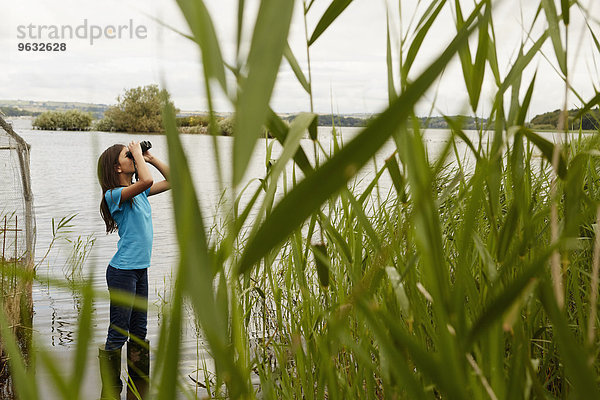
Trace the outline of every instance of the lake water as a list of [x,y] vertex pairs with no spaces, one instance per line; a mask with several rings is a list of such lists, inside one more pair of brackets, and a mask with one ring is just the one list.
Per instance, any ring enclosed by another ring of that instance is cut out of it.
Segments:
[[[52,238],[52,221],[75,214],[70,232],[64,236],[71,240],[94,238],[95,243],[83,267],[83,276],[93,280],[94,287],[100,291],[106,290],[105,273],[106,267],[115,251],[118,238],[116,234],[106,235],[99,211],[101,192],[96,175],[97,158],[103,150],[114,143],[127,143],[132,140],[150,140],[153,145],[152,154],[168,162],[165,136],[158,135],[141,135],[98,132],[56,132],[31,130],[30,121],[14,120],[14,128],[31,146],[31,175],[34,197],[37,231],[36,257],[39,261],[46,251]],[[36,343],[51,350],[52,354],[64,361],[66,374],[71,372],[80,302],[67,290],[37,284],[33,289],[34,313],[33,321]],[[149,305],[148,338],[153,346],[157,346],[161,304],[168,296],[178,259],[178,251],[174,227],[171,196],[168,192],[150,198],[153,213],[154,237],[152,265],[149,271]],[[206,225],[211,226],[222,191],[216,173],[214,151],[211,137],[196,135],[181,135]],[[180,365],[182,381],[192,389],[194,385],[188,375],[194,376],[197,368],[197,345],[200,345],[200,357],[208,357],[190,319],[182,332],[183,346]],[[38,273],[64,278],[64,266],[74,246],[62,238],[45,261],[38,266]],[[109,316],[108,301],[99,298],[94,305],[94,341],[100,345],[105,339]],[[259,141],[245,177],[246,182],[264,177],[266,148],[264,139]],[[84,391],[92,396],[99,392],[99,379],[97,367],[97,348],[90,348],[89,366],[84,377]],[[229,180],[229,157],[233,140],[228,137],[217,137],[226,180]],[[426,136],[430,153],[440,148],[449,135],[444,131],[429,131]],[[393,152],[394,146],[390,141],[378,154],[376,165],[381,168],[384,159]],[[330,146],[331,128],[319,127],[319,134],[325,147]],[[359,128],[343,128],[342,135],[346,141],[358,132]],[[312,161],[313,142],[307,139],[301,144]],[[37,375],[42,387],[50,380],[46,371],[38,370]],[[392,184],[385,173],[382,178],[380,190],[385,193]],[[358,176],[374,175],[375,164],[369,163]],[[43,389],[45,400],[56,396],[52,389]],[[277,143],[273,147],[272,158],[276,158],[281,150]],[[156,181],[161,175],[151,167]]]

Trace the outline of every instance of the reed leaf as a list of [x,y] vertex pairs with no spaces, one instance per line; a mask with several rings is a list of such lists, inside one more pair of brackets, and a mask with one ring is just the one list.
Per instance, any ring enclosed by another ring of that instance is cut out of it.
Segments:
[[522,73],[525,68],[537,54],[539,54],[541,48],[544,43],[550,34],[547,29],[538,39],[532,46],[527,53],[518,56],[510,70],[499,89],[499,94],[503,94]]
[[314,30],[308,42],[308,46],[311,46],[327,29],[339,16],[350,4],[353,0],[332,0],[330,5],[322,16]]
[[326,232],[332,240],[341,250],[340,254],[344,256],[346,262],[351,264],[353,259],[352,252],[346,240],[340,233],[332,224],[330,220],[326,215],[319,211],[319,220]]
[[78,333],[76,343],[76,347],[72,378],[69,387],[74,398],[78,398],[82,397],[80,392],[86,365],[88,352],[92,336],[92,317],[94,293],[92,284],[94,280],[88,279],[86,283],[82,288],[83,302],[78,322]]
[[[543,155],[550,164],[552,164],[553,154],[555,146],[554,144],[527,128],[521,128],[520,131],[533,143],[539,148]],[[567,171],[567,166],[566,161],[563,154],[560,154],[559,157],[558,169],[557,173],[560,178],[564,179],[566,175]]]
[[498,64],[497,49],[494,28],[493,19],[491,19],[489,23],[489,30],[488,38],[490,42],[488,45],[488,52],[487,56],[488,64],[491,70],[494,77],[495,82],[498,87],[501,86],[501,80],[499,68]]
[[587,357],[587,352],[578,342],[571,331],[568,321],[558,307],[549,282],[545,280],[539,287],[539,296],[544,308],[552,322],[553,332],[556,338],[565,367],[566,373],[572,383],[570,386],[578,399],[600,398],[600,391],[597,385],[596,373],[591,369],[586,361]]
[[[452,379],[453,374],[449,374],[443,361],[437,354],[429,352],[416,342],[399,326],[398,322],[391,318],[389,314],[379,312],[376,314],[379,320],[383,322],[390,331],[391,336],[393,340],[400,344],[401,348],[408,353],[419,371],[438,386],[448,397],[459,399],[467,399],[466,388],[460,386],[459,382]],[[375,316],[366,319],[372,322]],[[366,311],[363,307],[363,311],[366,318]]]
[[[269,108],[269,114],[267,122],[267,127],[276,139],[283,145],[290,129],[273,110]],[[294,157],[295,162],[305,175],[307,175],[311,173],[313,169],[302,147],[299,147]]]
[[472,70],[472,78],[470,88],[470,97],[471,107],[473,111],[476,111],[478,105],[485,73],[486,60],[488,53],[488,46],[490,41],[488,35],[488,26],[491,19],[491,5],[485,8],[483,20],[479,27],[479,40],[474,64]]
[[163,350],[161,359],[160,372],[163,374],[159,376],[160,381],[157,399],[162,400],[171,399],[175,398],[177,393],[178,367],[181,350],[181,336],[180,334],[182,326],[182,303],[183,293],[186,271],[186,267],[183,263],[183,258],[179,266],[178,276],[176,280],[175,290],[173,294],[173,302],[170,308],[170,313],[167,326],[160,338],[161,342],[159,345]]
[[464,133],[462,125],[461,120],[457,118],[453,118],[446,116],[443,117],[451,129],[453,134],[457,135],[469,148],[471,150],[477,161],[479,161],[480,157],[479,151],[475,147],[472,142],[470,138]]
[[239,59],[240,47],[241,47],[242,35],[244,15],[245,5],[245,0],[239,0],[238,3],[237,23],[236,38],[236,52],[238,56],[238,60]]
[[594,97],[583,106],[578,112],[573,119],[577,120],[581,118],[595,106],[599,105],[600,103],[600,92],[597,92]]
[[[229,345],[227,332],[228,326],[227,319],[219,313],[214,297],[213,282],[215,271],[209,251],[202,221],[202,216],[184,151],[178,135],[175,122],[174,110],[168,105],[163,112],[163,116],[169,149],[169,158],[171,169],[172,191],[178,242],[181,256],[179,277],[177,287],[185,285],[184,295],[189,296],[219,369],[230,378],[226,382],[232,396],[239,396],[249,390],[243,384],[242,373],[237,368]],[[174,318],[180,318],[180,311],[176,307],[174,311]],[[171,347],[176,346],[178,342],[170,342]]]
[[9,325],[4,309],[4,302],[0,300],[0,338],[2,343],[2,347],[10,359],[10,373],[19,399],[28,400],[36,400],[40,398],[38,386],[31,383],[35,381],[35,371],[27,368],[13,332],[11,330],[13,327]]
[[415,378],[413,373],[408,368],[410,362],[403,351],[399,351],[395,345],[394,341],[398,341],[407,338],[406,342],[401,345],[409,350],[412,357],[417,359],[416,364],[418,364],[420,369],[434,369],[433,365],[436,362],[432,360],[435,356],[431,354],[427,354],[423,357],[418,357],[427,353],[420,350],[419,347],[400,331],[400,339],[393,336],[394,331],[390,332],[390,325],[384,325],[385,320],[378,318],[379,314],[369,307],[364,300],[359,300],[356,305],[367,322],[370,326],[381,350],[380,352],[388,356],[392,360],[402,360],[389,368],[391,375],[404,385],[410,397],[417,398],[429,398],[424,392],[424,389]]
[[563,21],[566,27],[570,24],[570,1],[568,0],[561,0],[561,8]]
[[502,316],[527,287],[532,280],[536,279],[546,266],[551,253],[551,249],[545,251],[522,270],[511,282],[507,283],[497,295],[485,305],[484,309],[473,324],[466,339],[466,345],[469,349],[474,341],[478,339],[483,333],[502,317]]
[[367,235],[376,249],[380,248],[381,244],[381,241],[374,228],[366,215],[363,210],[362,205],[352,194],[348,189],[344,189],[342,196],[348,199],[352,207],[352,213],[356,215],[358,220],[361,224]]
[[323,243],[319,243],[311,246],[315,260],[316,269],[318,278],[321,285],[325,288],[329,286],[330,279],[329,272],[331,268],[329,259],[327,253],[327,245]]
[[406,57],[403,64],[403,68],[402,72],[404,77],[408,77],[408,74],[420,49],[422,48],[422,44],[436,19],[446,3],[446,0],[437,0],[432,2],[428,10],[423,17],[423,18],[430,13],[431,14],[426,21],[419,25],[420,27],[408,50]]
[[382,175],[386,168],[385,165],[383,167],[379,169],[369,184],[364,190],[358,199],[357,198],[358,202],[361,206],[362,207],[370,196],[375,188],[378,188],[379,182],[380,179]]
[[567,66],[566,53],[563,46],[561,36],[559,22],[559,17],[555,5],[554,0],[541,0],[541,4],[544,10],[548,24],[548,30],[554,49],[555,55],[562,73],[566,76],[567,74]]
[[219,83],[222,89],[227,93],[227,86],[223,59],[215,29],[212,20],[208,11],[202,0],[176,0],[193,34],[195,40],[198,44],[200,48],[202,56],[202,61],[206,76],[216,79]]
[[518,115],[517,116],[516,124],[521,126],[525,124],[525,121],[530,104],[537,75],[537,70],[529,86],[525,96]]
[[64,376],[63,378],[64,370],[59,367],[56,359],[51,356],[49,352],[45,350],[40,349],[39,356],[38,356],[41,361],[41,363],[46,369],[51,377],[52,383],[55,389],[62,398],[67,399],[78,398],[77,395],[73,393],[73,389],[70,384]]
[[310,86],[303,72],[299,65],[297,60],[292,51],[288,43],[286,43],[283,54],[285,58],[288,62],[298,81],[307,93],[311,94]]
[[392,180],[392,182],[401,202],[405,203],[408,199],[408,196],[406,192],[406,182],[400,171],[398,163],[396,157],[393,155],[385,160],[385,165]]
[[[277,188],[277,182],[279,177],[284,170],[289,161],[297,152],[297,150],[300,146],[300,141],[304,134],[317,116],[315,114],[307,113],[301,113],[295,118],[290,127],[284,143],[282,152],[278,160],[272,167],[269,174],[269,179],[270,183],[267,185],[266,194],[259,215],[265,213],[272,203],[274,198],[275,192]],[[256,227],[259,221],[257,219]]]
[[386,17],[386,41],[387,39],[386,48],[386,55],[387,71],[388,93],[388,100],[390,105],[397,97],[397,94],[394,82],[394,73],[392,58],[391,41],[390,36],[389,21],[389,17]]
[[261,129],[269,114],[269,103],[286,44],[294,4],[294,0],[262,0],[260,6],[254,29],[250,51],[246,65],[248,76],[242,80],[236,106],[235,125],[235,134],[233,150],[233,183],[236,187],[240,182],[245,172],[257,139],[261,134]]

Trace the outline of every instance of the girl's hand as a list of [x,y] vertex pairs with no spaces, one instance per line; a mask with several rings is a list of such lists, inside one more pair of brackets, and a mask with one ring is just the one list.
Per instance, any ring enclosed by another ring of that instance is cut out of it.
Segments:
[[147,150],[147,151],[143,153],[143,157],[146,162],[152,164],[154,160],[154,156],[151,154],[149,150]]
[[135,141],[131,141],[128,146],[129,151],[131,152],[135,159],[135,155],[142,155],[142,151],[141,148],[140,143]]

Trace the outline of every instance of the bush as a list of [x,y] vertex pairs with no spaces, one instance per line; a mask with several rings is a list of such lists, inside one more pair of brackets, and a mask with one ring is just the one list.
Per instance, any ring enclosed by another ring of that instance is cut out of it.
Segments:
[[176,118],[177,126],[182,127],[202,126],[204,127],[208,126],[210,121],[208,116],[189,116],[185,117],[180,117]]
[[164,105],[163,96],[165,96],[168,102],[173,106],[170,96],[166,90],[159,90],[158,85],[146,85],[148,86],[133,88],[125,91],[124,95],[117,97],[118,105],[109,107],[104,114],[104,118],[95,125],[106,131],[133,132],[163,132],[162,117],[162,109]]
[[235,117],[231,116],[219,121],[218,125],[222,135],[227,136],[233,136],[234,130],[234,118]]
[[114,131],[114,122],[111,118],[107,117],[103,118],[95,121],[92,126],[93,130],[98,131],[102,131],[109,132]]
[[555,130],[556,128],[556,126],[549,124],[542,124],[538,125],[532,125],[532,129],[539,130]]
[[35,129],[48,130],[56,130],[75,131],[88,130],[91,124],[92,118],[91,114],[76,110],[71,110],[64,112],[52,111],[44,112],[35,119],[32,125]]

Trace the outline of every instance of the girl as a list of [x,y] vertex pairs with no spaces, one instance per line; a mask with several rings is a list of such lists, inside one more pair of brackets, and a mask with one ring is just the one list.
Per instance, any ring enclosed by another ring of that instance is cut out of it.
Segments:
[[[147,270],[150,264],[153,234],[151,211],[148,197],[170,189],[168,166],[147,151],[143,153],[139,142],[132,141],[128,146],[117,144],[110,147],[103,152],[98,161],[98,176],[103,194],[100,213],[106,225],[107,234],[115,231],[119,233],[118,249],[107,268],[106,278],[110,296],[110,324],[105,345],[101,346],[99,353],[102,383],[102,399],[120,398],[122,383],[120,378],[121,349],[130,336],[127,348],[130,389],[133,383],[140,394],[147,390],[149,370],[148,345],[146,339],[148,283]],[[154,183],[147,164],[153,165],[163,176],[165,180]],[[136,171],[139,179],[133,184],[132,179]],[[128,293],[129,297],[119,297],[118,293]]]

